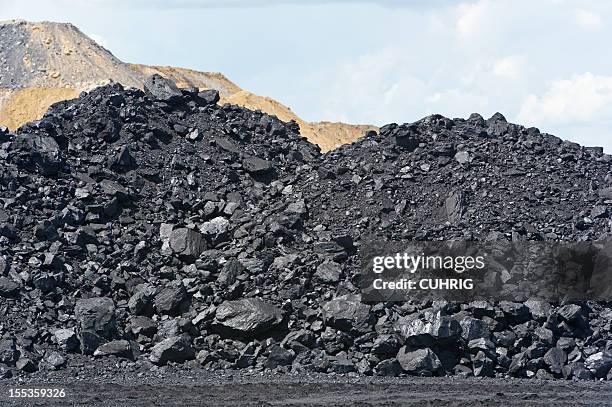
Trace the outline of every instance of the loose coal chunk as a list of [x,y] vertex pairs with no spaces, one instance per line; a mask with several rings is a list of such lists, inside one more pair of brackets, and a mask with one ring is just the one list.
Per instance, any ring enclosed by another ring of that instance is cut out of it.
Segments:
[[257,299],[251,298],[233,301],[227,301],[223,303],[217,308],[215,321],[217,329],[222,334],[247,338],[253,337],[269,330],[277,326],[282,322],[283,318],[281,311],[273,305]]
[[108,339],[111,339],[116,330],[115,307],[113,300],[104,296],[99,298],[94,298],[78,300],[75,306],[75,317],[77,321],[78,330],[78,334],[81,344],[81,349],[84,354],[91,354],[103,343]]
[[150,94],[154,98],[166,102],[173,102],[180,99],[182,97],[182,93],[173,82],[157,74],[154,74],[145,81],[144,86],[145,91]]
[[425,376],[430,376],[435,375],[442,370],[442,365],[436,354],[429,348],[411,351],[404,347],[400,349],[397,355],[397,360],[405,372],[416,375]]
[[183,336],[174,336],[164,340],[154,346],[151,352],[150,358],[151,362],[157,365],[164,365],[170,362],[184,362],[195,358],[195,352],[192,347],[189,340]]
[[252,156],[248,156],[243,159],[242,164],[245,170],[250,173],[256,175],[260,175],[268,173],[272,170],[272,165],[269,161],[256,157]]
[[172,231],[169,240],[171,249],[179,255],[189,259],[196,259],[206,248],[206,243],[202,235],[196,231],[186,228],[180,228]]
[[20,288],[19,284],[15,282],[11,279],[4,277],[0,277],[0,297],[4,297],[7,298],[16,296],[19,292]]

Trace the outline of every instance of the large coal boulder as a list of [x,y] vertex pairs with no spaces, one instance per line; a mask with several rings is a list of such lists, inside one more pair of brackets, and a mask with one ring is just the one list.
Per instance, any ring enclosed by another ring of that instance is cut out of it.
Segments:
[[273,305],[258,299],[250,298],[234,301],[227,301],[223,303],[217,308],[215,318],[215,326],[217,331],[225,335],[246,338],[251,338],[263,333],[279,325],[283,319],[280,309]]
[[173,336],[162,341],[154,346],[151,352],[150,359],[151,362],[157,365],[164,365],[170,362],[175,362],[179,363],[194,359],[195,357],[195,352],[191,345],[189,339],[183,336]]
[[105,297],[78,300],[75,306],[75,316],[77,323],[77,331],[79,339],[81,343],[81,351],[85,354],[93,354],[96,349],[102,344],[113,337],[116,330],[115,307],[113,300]]
[[10,366],[14,366],[19,359],[20,353],[17,349],[16,342],[14,338],[4,339],[0,340],[0,363]]
[[166,102],[174,102],[178,100],[182,97],[182,93],[172,81],[165,78],[158,74],[154,74],[146,79],[144,85],[145,91],[151,95],[155,99]]
[[461,325],[455,318],[445,315],[439,310],[428,310],[422,314],[416,313],[398,318],[394,326],[395,330],[410,344],[417,346],[426,345],[442,344],[451,345],[457,342],[463,331]]
[[346,295],[334,299],[323,304],[322,308],[325,321],[332,326],[347,332],[353,331],[359,334],[365,334],[373,329],[374,317],[370,312],[370,306],[362,303],[360,295]]
[[63,159],[59,144],[53,137],[49,136],[34,134],[26,134],[17,136],[11,144],[11,152],[9,158],[21,165],[32,167],[37,170],[42,174],[46,176],[56,175],[63,165]]
[[8,298],[13,297],[17,295],[20,289],[20,285],[11,279],[6,277],[0,277],[0,297]]
[[206,243],[203,237],[199,232],[186,228],[180,228],[173,230],[169,238],[170,246],[175,253],[188,259],[194,259],[198,257],[202,251],[206,250]]
[[429,348],[413,350],[412,351],[405,347],[401,348],[396,357],[403,370],[410,374],[424,376],[429,376],[438,374],[442,369],[442,365],[437,355]]

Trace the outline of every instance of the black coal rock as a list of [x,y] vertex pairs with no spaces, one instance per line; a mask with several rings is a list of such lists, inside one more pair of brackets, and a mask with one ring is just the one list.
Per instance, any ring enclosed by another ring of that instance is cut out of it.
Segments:
[[223,334],[232,336],[233,335],[241,337],[253,337],[277,326],[282,322],[283,318],[281,311],[275,306],[257,299],[250,298],[233,301],[226,301],[219,306],[216,311],[215,325],[217,330]]
[[71,352],[80,351],[119,372],[128,364],[113,361],[114,356],[162,365],[193,360],[210,369],[248,368],[391,376],[408,375],[514,376],[528,378],[609,379],[612,310],[609,303],[579,302],[557,304],[534,301],[524,303],[476,301],[464,304],[437,302],[363,303],[359,290],[360,252],[366,243],[379,240],[572,241],[587,242],[609,238],[612,200],[612,158],[600,149],[582,147],[507,121],[500,113],[487,120],[476,114],[464,120],[432,115],[411,124],[391,124],[326,154],[299,135],[299,124],[232,105],[219,106],[217,91],[180,90],[171,82],[156,75],[147,81],[144,92],[112,84],[53,106],[39,123],[26,124],[12,135],[0,128],[0,297],[3,337],[0,341],[0,376],[70,368]]

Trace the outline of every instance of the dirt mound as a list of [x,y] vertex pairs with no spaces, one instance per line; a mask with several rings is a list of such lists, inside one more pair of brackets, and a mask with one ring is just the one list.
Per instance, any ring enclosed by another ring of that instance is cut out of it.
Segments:
[[352,141],[363,135],[364,127],[344,124],[308,123],[302,120],[288,108],[275,100],[245,91],[221,74],[214,72],[203,72],[182,68],[128,64],[121,61],[71,24],[45,22],[35,23],[15,21],[0,22],[0,71],[4,73],[0,77],[0,124],[15,129],[28,121],[40,119],[50,104],[73,97],[82,91],[114,81],[130,87],[142,88],[145,79],[153,74],[159,74],[170,79],[180,87],[197,87],[203,89],[216,89],[220,94],[222,103],[227,102],[276,115],[284,121],[294,120],[299,123],[304,136],[328,150],[342,143]]
[[5,91],[4,100],[0,97],[0,123],[11,129],[15,129],[23,124],[36,118],[41,118],[52,104],[65,100],[74,98],[78,96],[79,91],[72,88],[47,88],[30,87],[11,91]]
[[19,89],[31,87],[42,88],[71,88],[83,90],[108,83],[111,79],[127,86],[140,86],[143,77],[132,70],[108,51],[70,24],[48,22],[36,23],[21,21],[0,22],[0,68],[3,74],[0,78],[0,88]]

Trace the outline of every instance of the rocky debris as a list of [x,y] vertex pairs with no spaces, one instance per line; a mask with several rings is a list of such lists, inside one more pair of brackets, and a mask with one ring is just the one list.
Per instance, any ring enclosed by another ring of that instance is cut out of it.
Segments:
[[342,271],[341,267],[338,263],[332,262],[325,262],[320,265],[316,268],[315,278],[322,283],[329,284],[334,284],[340,281]]
[[264,365],[267,369],[274,369],[280,366],[286,366],[291,364],[295,356],[293,351],[285,349],[278,345],[274,345],[269,349],[269,354]]
[[165,314],[171,314],[176,313],[181,305],[187,298],[187,293],[183,285],[179,283],[179,285],[172,287],[167,287],[162,290],[155,296],[154,300],[154,304],[156,309],[158,313]]
[[595,353],[586,358],[584,362],[584,366],[591,371],[595,378],[605,378],[609,373],[612,366],[612,353],[604,351]]
[[402,366],[397,359],[393,358],[391,359],[387,359],[380,362],[374,369],[374,374],[379,376],[396,377],[402,374],[403,370]]
[[270,162],[266,160],[256,157],[252,156],[248,156],[243,159],[242,165],[246,171],[252,174],[264,174],[272,170],[272,166]]
[[49,370],[59,370],[65,367],[66,363],[66,358],[58,352],[51,352],[47,355],[46,355],[42,363],[43,367]]
[[17,361],[16,366],[17,369],[27,373],[33,373],[37,371],[38,371],[38,364],[34,361],[29,358],[22,358]]
[[142,315],[151,312],[152,306],[152,301],[156,293],[156,288],[148,284],[141,284],[137,286],[136,285],[134,294],[131,296],[128,302],[128,306],[131,313],[135,315]]
[[324,320],[330,325],[344,331],[354,331],[363,334],[372,330],[374,321],[370,312],[370,306],[362,303],[360,295],[347,294],[330,301],[323,304],[322,308]]
[[218,106],[216,93],[177,89],[156,77],[144,92],[115,85],[98,88],[72,101],[56,104],[40,122],[27,124],[14,134],[4,134],[0,148],[0,306],[1,317],[0,375],[24,375],[33,370],[69,369],[77,351],[118,372],[133,364],[194,363],[209,369],[242,369],[392,376],[410,375],[513,376],[526,378],[611,379],[612,310],[607,302],[486,302],[454,303],[421,301],[364,303],[359,291],[360,251],[371,240],[581,241],[600,240],[610,235],[611,156],[506,121],[501,115],[454,120],[435,115],[410,124],[384,126],[379,134],[371,132],[358,141],[325,154],[301,137],[296,123],[283,123],[274,117],[230,105]]
[[408,344],[419,346],[424,346],[432,344],[436,342],[449,344],[457,341],[463,332],[460,324],[456,319],[444,314],[443,310],[430,309],[420,314],[414,313],[397,319],[394,328],[405,340]]
[[198,93],[198,97],[203,100],[206,104],[212,105],[216,104],[219,100],[220,98],[219,91],[218,91],[214,89],[208,89],[210,90],[205,90],[201,91]]

